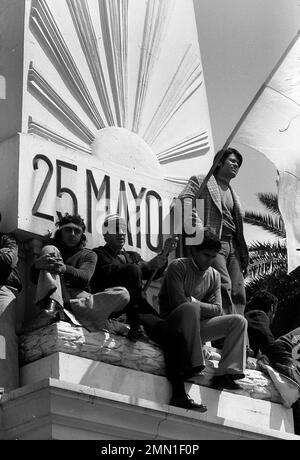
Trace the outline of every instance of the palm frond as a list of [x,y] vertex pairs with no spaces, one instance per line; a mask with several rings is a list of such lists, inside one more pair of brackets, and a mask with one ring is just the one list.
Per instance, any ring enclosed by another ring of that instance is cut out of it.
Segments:
[[269,241],[265,242],[257,241],[252,241],[248,246],[249,252],[253,252],[270,253],[271,256],[278,256],[279,254],[285,257],[286,257],[287,254],[286,241],[287,240],[284,239],[275,241],[271,242]]
[[279,300],[279,304],[287,302],[292,299],[300,293],[300,283],[299,276],[293,276],[281,270],[276,270],[278,271],[267,274],[259,274],[247,280],[246,283],[247,298],[250,299],[252,295],[256,292],[261,289],[265,289],[273,293]]
[[246,292],[248,301],[254,293],[261,289],[267,290],[275,295],[278,299],[278,309],[273,324],[276,331],[277,337],[283,333],[298,326],[300,319],[299,307],[300,303],[300,267],[289,274],[287,272],[287,251],[285,239],[286,235],[284,223],[278,207],[278,199],[276,195],[269,193],[259,193],[257,195],[260,202],[271,212],[270,215],[264,215],[260,213],[252,212],[246,212],[244,220],[245,222],[265,229],[281,239],[274,242],[264,242],[254,241],[249,246],[249,255],[250,261],[248,275],[245,281]]
[[260,213],[249,211],[245,211],[244,222],[246,223],[263,228],[273,234],[279,237],[284,238],[286,235],[285,228],[283,220],[281,216],[277,216],[267,215]]
[[270,211],[279,216],[281,216],[278,203],[278,197],[276,194],[272,193],[265,193],[261,192],[256,194],[260,202]]
[[284,240],[283,242],[277,241],[272,243],[270,242],[261,242],[257,241],[250,244],[249,249],[249,265],[248,272],[250,277],[254,278],[257,276],[263,276],[269,274],[273,272],[281,271],[286,274],[287,270],[287,253],[286,244]]

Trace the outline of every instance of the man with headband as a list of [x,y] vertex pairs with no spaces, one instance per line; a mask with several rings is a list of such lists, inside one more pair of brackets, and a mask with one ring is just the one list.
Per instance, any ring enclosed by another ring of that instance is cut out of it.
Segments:
[[[142,280],[148,280],[155,271],[154,280],[161,277],[167,265],[167,257],[163,253],[156,256],[149,261],[144,261],[138,253],[134,251],[125,251],[124,246],[126,241],[127,227],[125,220],[119,214],[110,214],[105,219],[102,226],[102,231],[106,244],[93,249],[97,255],[98,259],[95,271],[91,281],[92,292],[96,292],[116,286],[124,286],[128,291],[130,295],[130,301],[126,307],[127,320],[130,326],[129,338],[135,340],[142,338],[143,334],[139,326],[138,313],[147,313],[156,314],[155,310],[148,302],[142,291]],[[176,238],[168,243],[171,249],[176,247]]]
[[36,303],[41,308],[40,320],[66,319],[78,325],[82,325],[90,331],[96,331],[102,328],[105,322],[113,311],[118,311],[123,309],[129,301],[129,295],[126,289],[122,287],[115,287],[91,295],[90,290],[90,281],[95,269],[97,257],[93,251],[85,248],[86,237],[85,232],[86,227],[82,218],[78,215],[65,214],[56,223],[57,229],[53,239],[43,248],[40,256],[35,260],[31,272],[32,281],[37,284],[36,297]]

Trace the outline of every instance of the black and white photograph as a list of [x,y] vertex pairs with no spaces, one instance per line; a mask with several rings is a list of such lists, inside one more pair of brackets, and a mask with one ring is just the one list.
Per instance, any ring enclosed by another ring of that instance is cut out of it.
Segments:
[[46,440],[93,441],[89,457],[200,456],[202,440],[300,440],[300,0],[0,0],[0,440]]

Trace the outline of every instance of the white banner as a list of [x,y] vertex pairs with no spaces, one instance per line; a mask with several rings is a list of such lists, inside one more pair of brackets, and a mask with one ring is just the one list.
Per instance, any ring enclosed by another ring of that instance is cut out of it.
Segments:
[[288,261],[288,273],[300,265],[300,252],[296,250],[300,247],[300,36],[297,35],[282,58],[245,113],[231,137],[231,141],[248,146],[264,154],[269,160],[273,162],[279,172],[279,207],[285,223],[287,239]]

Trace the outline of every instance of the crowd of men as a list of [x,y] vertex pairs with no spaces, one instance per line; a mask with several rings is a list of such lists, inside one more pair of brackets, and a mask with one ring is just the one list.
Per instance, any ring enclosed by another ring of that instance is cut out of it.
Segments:
[[[140,340],[145,334],[163,348],[167,374],[172,390],[171,405],[202,412],[207,411],[206,407],[193,401],[185,391],[185,380],[201,372],[205,366],[202,344],[208,341],[218,344],[221,349],[221,359],[211,384],[214,389],[239,389],[238,380],[245,377],[247,347],[254,350],[255,355],[262,354],[275,369],[300,383],[299,363],[293,354],[295,341],[300,340],[300,328],[276,340],[269,329],[277,300],[263,291],[249,304],[245,313],[246,301],[244,278],[247,272],[248,252],[243,233],[243,217],[238,198],[229,183],[236,176],[244,159],[237,150],[229,148],[220,156],[213,175],[205,182],[205,176],[192,176],[179,197],[193,205],[198,198],[204,199],[204,223],[194,210],[191,216],[186,216],[185,229],[191,221],[202,233],[201,242],[190,246],[188,256],[174,259],[168,264],[168,252],[175,249],[178,239],[176,235],[170,236],[163,251],[147,262],[137,252],[125,250],[127,228],[125,220],[117,214],[106,215],[102,228],[105,245],[92,249],[86,249],[85,223],[79,215],[64,214],[57,222],[54,237],[45,239],[41,254],[35,259],[31,269],[31,280],[36,286],[35,301],[40,310],[40,319],[53,320],[63,319],[84,327],[91,332],[101,330],[107,320],[125,314],[130,328],[128,339]],[[18,386],[17,338],[15,332],[16,297],[22,286],[16,270],[18,256],[16,239],[12,236],[3,234],[0,240],[0,334],[5,340],[6,359],[0,359],[0,385],[6,392]],[[159,296],[159,309],[154,308],[147,299],[142,282],[154,278],[162,278]]]

